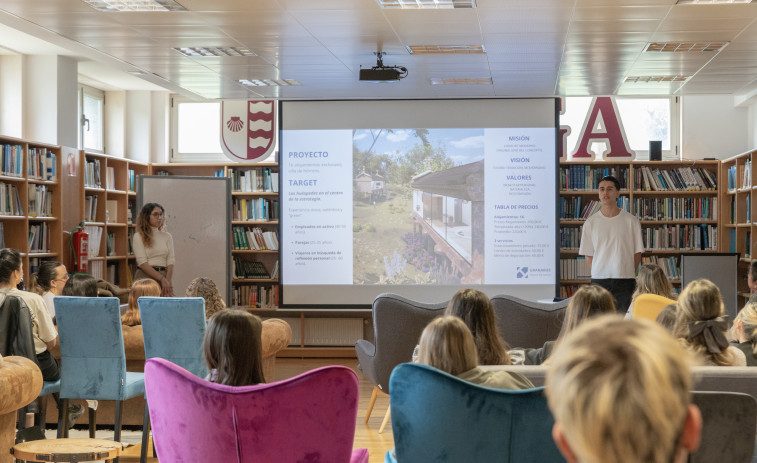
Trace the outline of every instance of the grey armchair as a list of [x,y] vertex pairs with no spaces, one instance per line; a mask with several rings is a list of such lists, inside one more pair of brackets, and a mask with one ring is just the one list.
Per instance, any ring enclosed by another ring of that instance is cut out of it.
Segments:
[[514,296],[498,295],[491,298],[495,319],[499,333],[511,347],[532,348],[541,348],[546,341],[555,340],[560,332],[565,311],[569,301],[568,299],[555,303],[543,303],[527,301]]
[[[755,432],[757,424],[757,401],[751,396],[746,394],[733,392],[704,392],[696,391],[693,395],[693,401],[699,408],[702,414],[703,422],[700,446],[698,450],[689,456],[689,463],[708,463],[718,461],[737,463],[747,463],[751,461],[755,444]],[[716,367],[726,369],[732,367]]]
[[[372,307],[375,345],[365,340],[358,340],[355,346],[361,372],[375,385],[371,398],[365,420],[367,423],[379,393],[389,394],[389,379],[392,371],[398,364],[411,361],[413,351],[425,326],[434,318],[442,314],[449,301],[437,303],[426,303],[416,302],[395,294],[383,293],[376,297]],[[388,420],[388,411],[379,432],[382,432]]]

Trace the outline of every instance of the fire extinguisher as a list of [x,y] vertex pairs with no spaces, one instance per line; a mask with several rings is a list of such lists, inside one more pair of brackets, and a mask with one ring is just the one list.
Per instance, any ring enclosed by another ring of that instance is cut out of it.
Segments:
[[84,222],[82,222],[71,232],[71,242],[73,261],[74,273],[86,273],[88,268],[88,235],[84,230]]

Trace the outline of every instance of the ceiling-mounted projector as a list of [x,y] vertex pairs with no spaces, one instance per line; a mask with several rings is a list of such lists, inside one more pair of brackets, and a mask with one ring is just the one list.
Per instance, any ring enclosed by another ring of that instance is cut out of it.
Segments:
[[400,66],[384,66],[382,56],[386,53],[382,52],[376,52],[377,58],[377,65],[369,69],[360,69],[359,74],[359,80],[369,82],[379,83],[396,82],[407,76],[408,72],[407,68]]

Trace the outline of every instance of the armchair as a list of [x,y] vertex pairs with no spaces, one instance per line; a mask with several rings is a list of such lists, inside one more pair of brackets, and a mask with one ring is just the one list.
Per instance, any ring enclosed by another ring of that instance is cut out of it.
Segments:
[[42,388],[42,375],[38,366],[32,361],[26,358],[16,356],[0,357],[0,407],[0,463],[12,463],[14,459],[9,450],[14,446],[16,434],[16,428],[17,410],[27,405],[38,396]]
[[546,341],[552,341],[556,339],[561,329],[564,315],[569,299],[564,300],[554,303],[543,303],[527,301],[514,296],[504,295],[496,295],[491,298],[495,319],[499,333],[511,347],[532,348],[541,348]]

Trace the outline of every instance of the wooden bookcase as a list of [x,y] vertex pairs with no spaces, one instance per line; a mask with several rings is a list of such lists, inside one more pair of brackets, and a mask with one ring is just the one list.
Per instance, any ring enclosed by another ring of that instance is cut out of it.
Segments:
[[121,287],[130,287],[133,270],[131,264],[134,258],[129,238],[134,229],[132,218],[136,205],[135,176],[149,173],[149,165],[142,163],[106,155],[80,151],[80,160],[83,172],[80,176],[80,187],[79,216],[89,234],[90,247],[88,272],[95,277],[105,279]]
[[25,282],[29,282],[31,273],[35,272],[41,260],[49,259],[62,260],[62,249],[63,245],[61,220],[62,208],[62,197],[60,185],[61,171],[61,147],[35,142],[0,135],[0,196],[1,247],[16,248],[22,255]]
[[[232,275],[232,301],[227,301],[228,305],[239,308],[262,309],[275,309],[278,304],[278,288],[279,280],[277,275],[279,262],[278,231],[279,227],[278,178],[279,167],[277,163],[240,164],[235,163],[221,163],[217,164],[152,164],[153,175],[214,176],[228,177],[232,179],[232,256],[234,264]],[[268,241],[253,240],[256,233],[258,237],[267,236]]]
[[[581,228],[588,215],[587,206],[591,201],[598,201],[597,185],[599,179],[605,175],[614,175],[621,181],[621,194],[624,208],[640,218],[646,251],[642,257],[642,262],[654,262],[660,264],[676,288],[680,288],[680,258],[681,254],[715,252],[721,248],[720,214],[723,210],[722,183],[720,161],[687,161],[677,162],[641,161],[625,162],[599,161],[582,163],[569,161],[560,163],[560,187],[558,209],[560,216],[561,258],[561,297],[570,296],[578,286],[589,282],[589,270],[583,258],[578,256]],[[688,182],[692,187],[697,180],[697,175],[692,176],[690,168],[694,170],[700,179],[705,176],[718,182],[714,189],[687,189],[676,186],[678,181]],[[650,186],[650,172],[658,179],[658,171],[663,180],[656,189]]]

